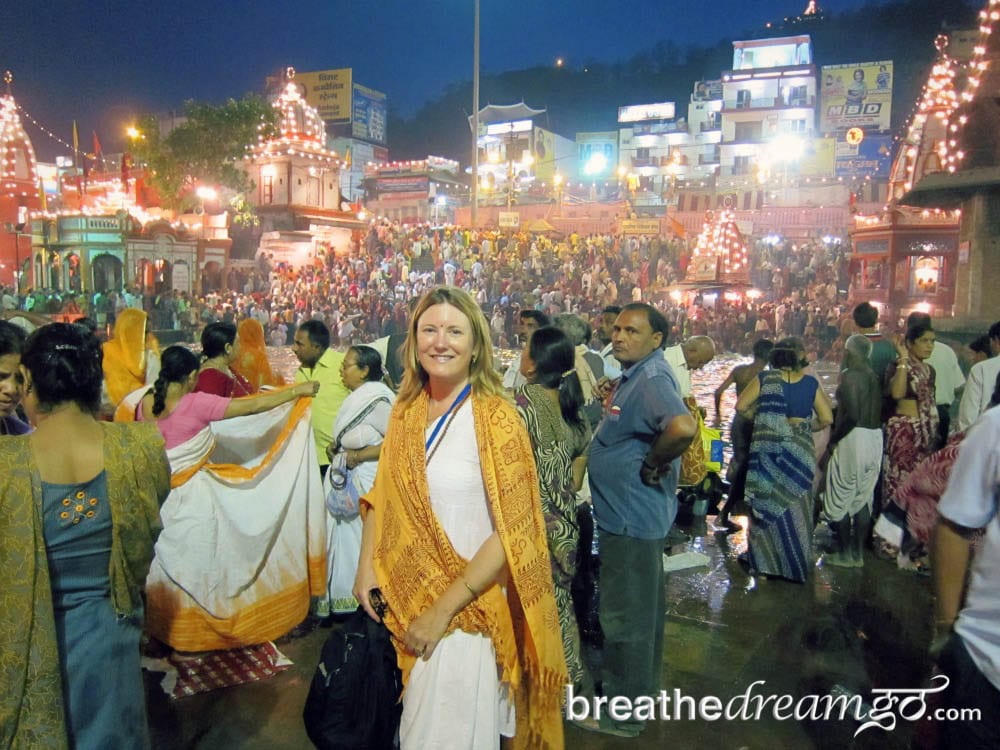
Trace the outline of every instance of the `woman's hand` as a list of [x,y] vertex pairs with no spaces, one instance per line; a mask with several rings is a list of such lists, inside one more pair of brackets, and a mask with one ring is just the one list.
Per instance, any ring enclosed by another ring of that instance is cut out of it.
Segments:
[[904,336],[897,334],[893,337],[893,344],[900,359],[908,359],[909,353]]
[[378,623],[382,621],[376,612],[371,600],[371,591],[379,587],[372,560],[361,554],[352,592],[355,598],[371,618]]
[[432,656],[437,644],[444,635],[452,618],[435,604],[427,609],[411,623],[403,637],[403,643],[409,651],[426,661]]
[[345,452],[345,462],[348,469],[354,469],[358,464],[362,462],[359,458],[360,450],[352,450],[350,449]]

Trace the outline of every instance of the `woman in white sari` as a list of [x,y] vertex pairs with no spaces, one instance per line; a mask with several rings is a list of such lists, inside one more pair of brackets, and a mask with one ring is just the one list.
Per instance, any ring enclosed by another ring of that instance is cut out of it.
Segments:
[[171,493],[161,511],[163,527],[146,583],[147,627],[151,635],[180,652],[196,652],[234,648],[269,641],[292,629],[307,616],[311,596],[320,596],[326,580],[322,497],[309,421],[308,398],[318,392],[318,383],[308,382],[243,398],[232,399],[193,390],[198,376],[198,359],[184,347],[170,346],[163,354],[163,368],[153,389],[140,401],[135,413],[138,421],[154,421],[165,441],[171,469]]
[[[346,480],[352,482],[359,497],[367,493],[374,483],[382,444],[387,427],[395,395],[382,381],[383,375],[382,358],[378,351],[368,346],[352,346],[345,354],[340,373],[343,382],[350,392],[337,413],[332,432],[334,439],[327,449],[331,463],[329,472],[334,475],[346,468]],[[361,545],[362,521],[357,511],[347,516],[331,514],[328,519],[328,563],[329,577],[327,589],[330,613],[352,613],[359,605],[352,593]]]

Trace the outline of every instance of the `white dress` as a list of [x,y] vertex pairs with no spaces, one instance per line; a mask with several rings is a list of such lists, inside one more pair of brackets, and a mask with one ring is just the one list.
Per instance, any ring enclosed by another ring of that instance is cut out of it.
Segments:
[[[500,735],[512,737],[515,731],[514,703],[507,700],[507,688],[500,683],[492,641],[483,635],[454,631],[441,640],[429,660],[418,659],[412,670],[404,695],[400,734],[401,750],[483,750],[500,747]],[[494,530],[480,468],[471,401],[467,400],[459,408],[447,432],[437,437],[440,446],[428,465],[427,473],[432,509],[455,550],[463,559],[470,560]],[[429,438],[434,425],[426,430]]]

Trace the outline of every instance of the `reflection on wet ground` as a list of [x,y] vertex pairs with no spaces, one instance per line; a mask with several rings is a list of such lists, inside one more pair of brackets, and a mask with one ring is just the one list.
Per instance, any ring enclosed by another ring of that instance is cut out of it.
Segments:
[[[748,575],[736,558],[746,547],[746,516],[733,516],[741,530],[729,535],[716,530],[709,518],[693,517],[684,528],[690,539],[671,552],[696,551],[708,557],[708,565],[669,573],[662,687],[673,697],[675,690],[696,700],[712,695],[725,702],[750,690],[753,696],[789,696],[796,702],[811,696],[858,694],[870,705],[873,688],[920,688],[930,669],[926,654],[933,619],[929,581],[867,554],[862,569],[827,568],[819,561],[808,583],[796,584]],[[155,748],[309,748],[300,719],[308,684],[328,631],[322,629],[280,645],[296,665],[273,679],[169,702],[147,677],[147,691]],[[808,718],[776,719],[771,715],[772,698],[761,719],[689,719],[649,722],[639,739],[621,739],[588,733],[567,725],[566,746],[576,748],[676,748],[686,750],[848,748],[907,748],[915,737],[933,737],[934,723],[898,721],[893,731],[871,728],[854,737],[860,722],[850,719],[825,721]],[[701,404],[711,405],[711,392],[740,359],[726,355],[693,378]],[[836,367],[821,366],[818,372],[831,392]],[[731,390],[723,401],[727,422],[734,398]],[[588,648],[588,664],[599,665],[599,653]],[[822,547],[826,529],[817,529],[818,548]],[[283,368],[294,373],[294,357]]]

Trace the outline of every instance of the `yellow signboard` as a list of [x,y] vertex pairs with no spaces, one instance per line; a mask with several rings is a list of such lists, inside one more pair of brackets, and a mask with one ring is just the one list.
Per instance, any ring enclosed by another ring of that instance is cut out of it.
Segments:
[[294,82],[304,87],[304,96],[308,104],[316,109],[321,119],[327,122],[350,122],[352,114],[352,68],[345,68],[303,73],[296,72]]
[[650,219],[625,219],[621,221],[621,230],[622,234],[631,235],[659,235],[661,232],[661,224],[659,219],[654,218]]

